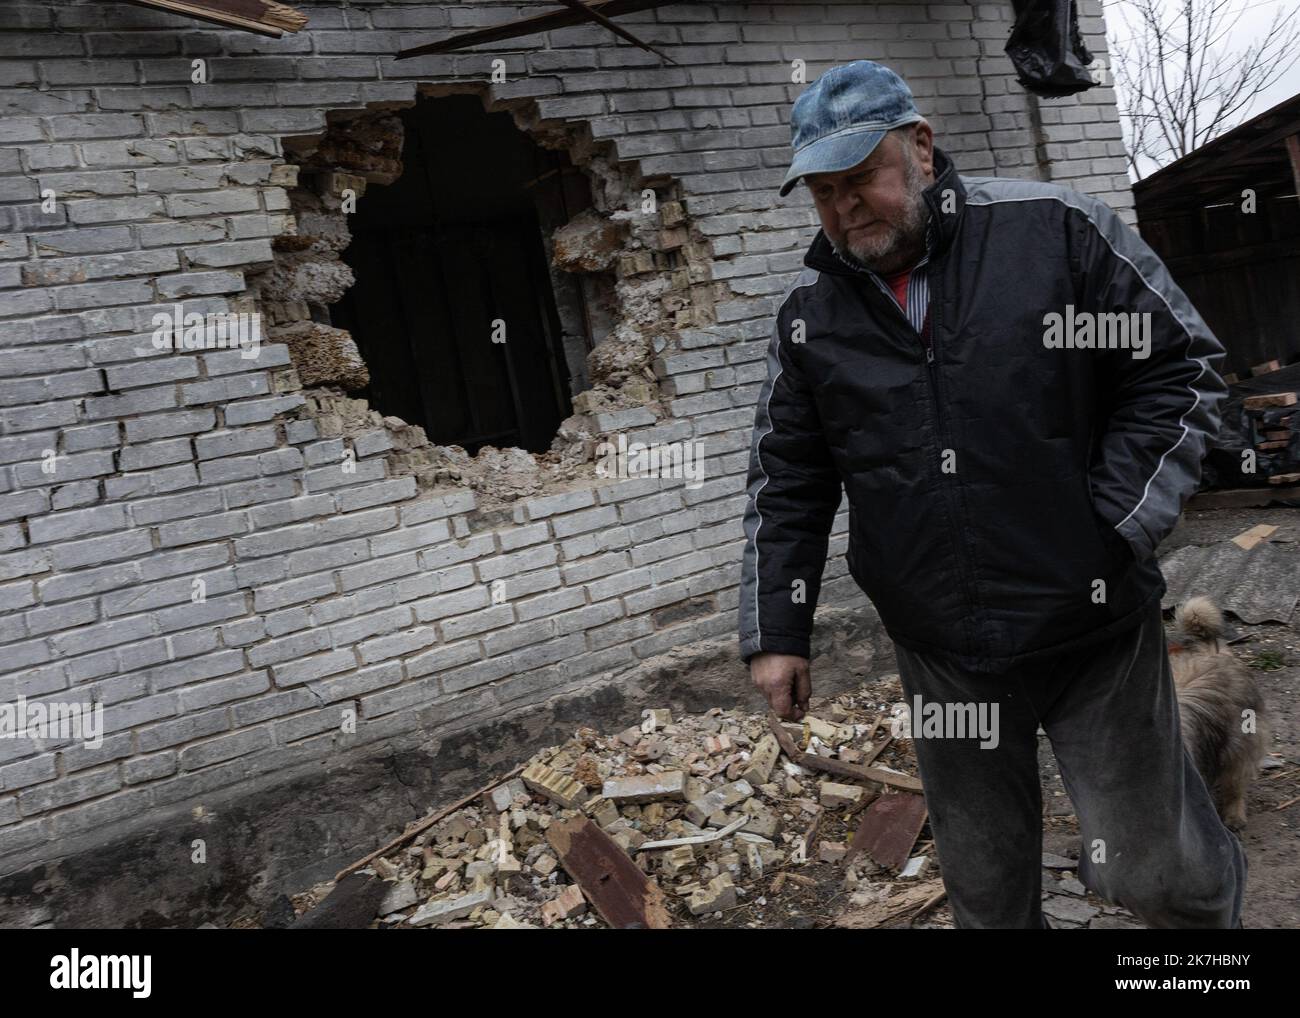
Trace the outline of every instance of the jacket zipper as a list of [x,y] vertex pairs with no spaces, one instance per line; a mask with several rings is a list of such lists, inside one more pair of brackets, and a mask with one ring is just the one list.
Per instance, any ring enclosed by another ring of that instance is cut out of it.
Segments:
[[[942,392],[937,369],[936,351],[938,347],[941,321],[940,311],[942,294],[935,283],[939,276],[937,264],[930,263],[937,270],[930,273],[930,342],[927,348],[927,363],[932,395],[936,412],[936,422],[941,449],[953,447],[944,424]],[[973,579],[973,567],[968,560],[968,552],[962,540],[954,533],[956,556],[962,575],[962,581],[973,613],[978,610]],[[954,523],[962,528],[962,517],[959,494],[956,490],[955,483],[946,483],[941,476],[941,486],[944,491]],[[982,649],[979,640],[971,636],[969,617],[963,621],[967,624],[967,642],[973,653],[978,654]]]
[[[927,263],[927,273],[930,281],[929,294],[930,342],[926,343],[922,334],[913,327],[905,312],[891,295],[882,294],[903,320],[908,332],[915,337],[924,350],[929,391],[935,411],[940,457],[943,449],[952,447],[944,423],[943,403],[937,369],[936,351],[939,340],[940,315],[938,309],[941,304],[935,281],[938,277],[939,264],[934,260]],[[967,560],[967,551],[954,534],[955,552],[967,597],[973,611],[978,609],[972,579],[973,569]],[[940,486],[944,493],[952,520],[959,525],[961,515],[954,486],[944,481],[941,474]],[[976,653],[977,640],[971,637],[969,627],[966,634],[967,645]]]

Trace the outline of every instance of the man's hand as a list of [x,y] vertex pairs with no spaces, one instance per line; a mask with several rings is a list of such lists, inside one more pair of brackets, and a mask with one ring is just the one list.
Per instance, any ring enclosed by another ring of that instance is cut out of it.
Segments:
[[754,655],[750,660],[751,677],[756,687],[762,692],[771,708],[781,719],[791,721],[801,720],[807,712],[811,691],[810,665],[808,658],[792,655],[765,652]]

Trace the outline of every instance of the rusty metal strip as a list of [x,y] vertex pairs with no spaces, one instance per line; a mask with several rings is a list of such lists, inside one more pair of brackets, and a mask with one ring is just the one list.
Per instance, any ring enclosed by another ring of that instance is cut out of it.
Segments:
[[585,816],[579,814],[567,821],[550,824],[546,836],[566,872],[573,878],[604,920],[614,929],[668,929],[671,923],[662,890],[647,878],[622,848]]
[[891,870],[899,870],[905,865],[926,818],[927,810],[924,796],[904,793],[880,796],[866,812],[851,841],[843,864],[847,865],[863,850],[876,864]]
[[777,740],[781,749],[792,762],[799,763],[802,752],[795,743],[779,717],[773,712],[769,711],[767,717],[769,728]]
[[594,21],[619,36],[626,39],[645,51],[654,53],[670,63],[678,63],[661,51],[645,43],[632,33],[616,24],[603,14],[589,6],[581,0],[558,0],[565,6],[579,13],[584,17]]
[[[428,54],[448,52],[482,44],[506,40],[581,24],[591,20],[585,15],[570,8],[508,22],[493,27],[460,34],[440,41],[400,51],[395,58],[399,60]],[[665,6],[675,0],[594,0],[586,6],[588,13],[612,16]]]

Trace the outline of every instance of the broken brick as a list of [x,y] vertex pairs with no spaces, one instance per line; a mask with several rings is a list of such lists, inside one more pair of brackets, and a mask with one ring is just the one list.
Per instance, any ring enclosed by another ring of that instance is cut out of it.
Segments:
[[586,790],[574,779],[540,763],[535,763],[523,771],[521,777],[528,788],[561,806],[569,808],[578,808],[587,797]]
[[680,771],[668,771],[661,773],[609,779],[605,781],[602,793],[604,797],[616,804],[641,803],[665,799],[682,800],[686,799],[686,774]]

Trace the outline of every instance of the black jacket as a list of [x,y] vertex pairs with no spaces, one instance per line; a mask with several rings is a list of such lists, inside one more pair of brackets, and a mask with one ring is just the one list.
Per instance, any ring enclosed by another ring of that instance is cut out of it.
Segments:
[[[739,616],[741,657],[765,650],[806,656],[832,524],[844,489],[849,504],[847,565],[895,642],[981,671],[1084,645],[1132,626],[1165,587],[1153,554],[1198,482],[1203,453],[1219,426],[1223,348],[1150,248],[1102,202],[1054,184],[958,175],[947,155],[936,149],[934,183],[924,193],[930,212],[929,280],[931,356],[901,310],[864,271],[838,258],[820,229],[776,316],[751,445]],[[1048,347],[1050,315],[1071,316],[1080,312],[1136,313],[1123,321],[1149,331],[1149,357],[1115,346],[1119,318],[1107,317],[1107,349]]]

